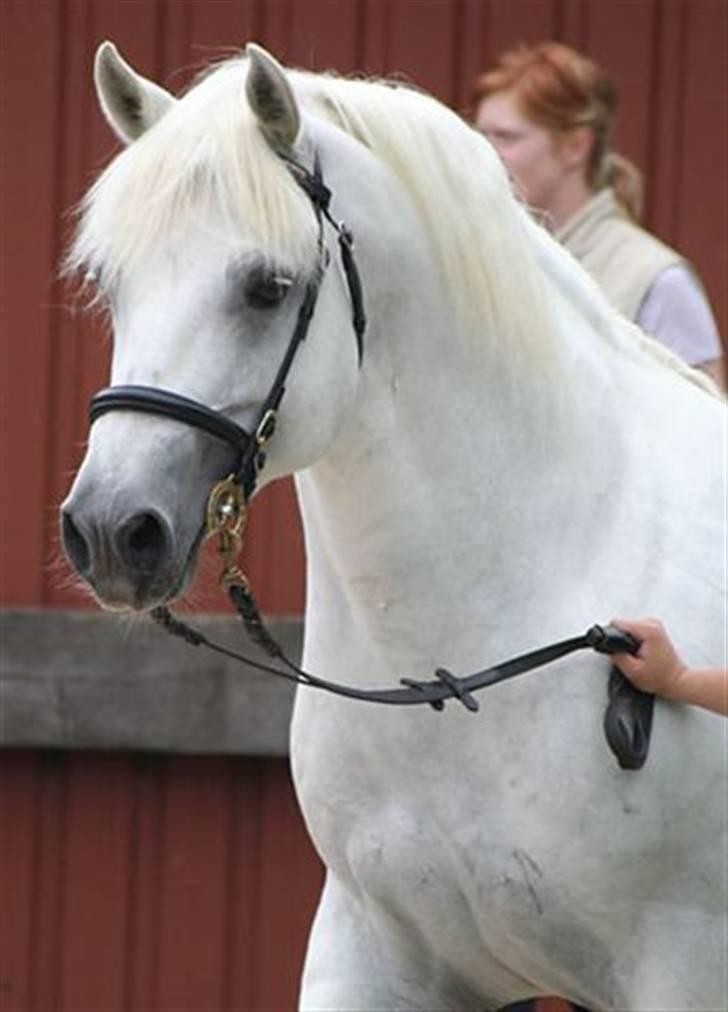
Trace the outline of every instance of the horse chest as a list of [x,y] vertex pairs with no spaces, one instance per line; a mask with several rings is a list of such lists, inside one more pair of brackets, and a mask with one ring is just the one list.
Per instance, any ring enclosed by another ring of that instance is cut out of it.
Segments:
[[[478,949],[480,932],[496,909],[501,917],[520,919],[544,913],[540,893],[546,872],[539,857],[512,843],[519,834],[513,823],[512,798],[504,798],[496,779],[485,777],[476,765],[460,776],[453,776],[453,754],[436,755],[431,742],[425,759],[418,754],[415,741],[401,735],[395,750],[386,730],[388,720],[403,721],[403,714],[377,714],[375,734],[363,737],[360,725],[343,729],[339,720],[315,719],[319,704],[315,701],[312,714],[298,714],[293,727],[292,750],[294,772],[299,797],[311,835],[328,868],[370,904],[417,925],[439,926],[446,911],[450,933]],[[336,703],[331,713],[344,714]],[[338,724],[338,734],[329,734]]]
[[554,930],[546,933],[556,939],[570,932],[571,922],[561,902],[556,910],[553,900],[561,891],[552,880],[552,872],[537,855],[504,839],[510,830],[491,794],[468,792],[457,800],[466,813],[457,816],[437,787],[408,798],[380,784],[378,792],[363,791],[361,775],[345,776],[339,762],[337,784],[325,780],[326,790],[312,789],[303,775],[302,803],[313,838],[329,870],[345,888],[357,918],[368,925],[381,954],[417,948],[416,958],[443,967],[457,979],[490,987],[500,974],[516,971],[511,958],[515,939],[528,938],[529,961],[545,967],[554,962],[543,939],[543,923],[553,922]]

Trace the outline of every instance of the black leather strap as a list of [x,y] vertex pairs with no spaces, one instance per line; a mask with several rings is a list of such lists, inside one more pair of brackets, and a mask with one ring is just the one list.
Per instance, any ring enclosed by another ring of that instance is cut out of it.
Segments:
[[[267,630],[250,591],[243,584],[230,587],[230,597],[244,624],[249,637],[258,647],[287,670],[260,661],[211,641],[202,633],[173,616],[166,607],[155,608],[151,615],[166,631],[193,646],[203,646],[226,657],[243,662],[254,669],[292,682],[355,700],[388,705],[412,705],[427,704],[440,712],[448,699],[456,699],[472,712],[477,712],[480,706],[473,693],[497,683],[540,668],[571,653],[588,648],[607,655],[621,652],[638,653],[640,643],[629,634],[611,626],[594,625],[584,634],[538,649],[465,677],[458,677],[443,668],[438,668],[432,681],[401,680],[402,688],[382,689],[365,689],[329,681],[307,672],[291,661]],[[604,729],[608,744],[623,769],[637,770],[645,763],[649,748],[654,698],[636,689],[613,667],[609,684],[610,701],[604,718]]]
[[465,677],[456,677],[442,667],[436,671],[434,681],[401,680],[402,688],[382,689],[365,689],[329,681],[307,672],[290,660],[280,646],[268,632],[248,588],[236,584],[230,588],[231,600],[241,617],[251,640],[272,658],[284,664],[288,670],[284,671],[217,644],[175,617],[164,607],[154,608],[151,616],[170,633],[195,646],[204,646],[228,657],[242,661],[253,668],[297,683],[352,699],[390,705],[411,705],[428,704],[440,711],[448,699],[456,699],[474,713],[480,708],[472,693],[527,672],[535,670],[576,651],[589,648],[602,653],[628,652],[635,653],[639,648],[637,641],[627,634],[608,626],[595,625],[584,634],[538,649]]
[[[294,330],[271,387],[260,409],[256,423],[256,438],[251,439],[242,451],[235,478],[243,486],[247,499],[255,487],[257,476],[265,461],[265,451],[259,437],[264,435],[266,443],[271,437],[275,429],[277,412],[286,389],[286,381],[298,349],[306,337],[316,305],[320,283],[319,277],[315,277],[307,286],[298,314]],[[267,431],[263,434],[259,430],[269,420]]]
[[610,671],[608,686],[608,704],[604,715],[603,726],[606,739],[621,768],[633,770],[642,768],[647,759],[651,735],[655,698],[653,694],[643,692],[634,686],[614,665]]
[[337,221],[330,212],[332,193],[323,181],[318,153],[314,160],[313,172],[309,172],[306,168],[285,154],[279,155],[288,165],[293,176],[311,200],[318,216],[323,216],[337,233],[340,253],[352,309],[352,323],[357,343],[358,359],[360,367],[363,359],[363,340],[367,322],[364,301],[363,288],[358,270],[353,256],[354,246],[353,234],[343,221]]
[[91,424],[108,411],[131,410],[173,419],[202,430],[226,442],[241,453],[252,437],[246,430],[224,415],[194,400],[166,389],[141,385],[120,385],[101,390],[90,400],[89,419]]

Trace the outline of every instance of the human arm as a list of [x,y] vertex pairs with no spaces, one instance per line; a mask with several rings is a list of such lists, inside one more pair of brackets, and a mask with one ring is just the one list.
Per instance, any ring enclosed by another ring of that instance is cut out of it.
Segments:
[[643,691],[654,693],[675,701],[691,704],[728,716],[728,669],[718,667],[696,668],[688,667],[678,654],[662,624],[654,619],[629,620],[615,619],[613,624],[624,631],[629,632],[640,641],[640,648],[636,656],[625,653],[612,655],[613,662],[634,685]]

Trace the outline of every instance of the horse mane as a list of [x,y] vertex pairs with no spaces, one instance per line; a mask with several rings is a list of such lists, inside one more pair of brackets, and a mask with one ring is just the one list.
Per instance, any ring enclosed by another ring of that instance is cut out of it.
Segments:
[[[403,83],[289,71],[289,78],[303,112],[322,117],[369,150],[396,174],[420,213],[447,281],[465,332],[476,337],[475,350],[482,361],[493,361],[486,339],[506,348],[515,375],[537,369],[542,376],[557,373],[561,347],[556,339],[560,296],[568,299],[587,325],[614,346],[689,376],[700,386],[713,385],[614,311],[583,269],[535,223],[513,194],[508,176],[489,142],[436,99]],[[241,231],[271,258],[295,271],[308,270],[315,255],[316,228],[310,205],[281,159],[269,149],[243,96],[246,59],[238,57],[210,68],[156,126],[118,155],[96,181],[81,205],[81,222],[66,261],[67,268],[102,272],[104,288],[112,288],[125,269],[149,255],[156,241],[188,216],[216,209],[237,235]]]
[[328,75],[300,75],[318,113],[362,143],[395,170],[420,209],[463,316],[473,318],[478,330],[508,340],[508,357],[518,356],[526,368],[553,366],[559,350],[552,338],[557,308],[543,287],[544,273],[592,329],[612,346],[631,356],[674,371],[709,393],[723,397],[717,385],[701,371],[693,368],[614,309],[586,270],[538,223],[517,198],[498,156],[484,138],[438,101],[408,85],[388,81],[354,80]]

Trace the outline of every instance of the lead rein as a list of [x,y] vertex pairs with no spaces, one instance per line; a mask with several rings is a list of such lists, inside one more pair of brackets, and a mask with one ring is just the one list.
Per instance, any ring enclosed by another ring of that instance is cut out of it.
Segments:
[[609,625],[594,625],[583,635],[564,640],[511,659],[468,676],[458,677],[442,667],[436,670],[434,679],[429,681],[401,679],[402,688],[384,689],[363,689],[329,681],[308,673],[292,661],[267,629],[254,599],[246,582],[235,582],[229,586],[229,596],[252,642],[273,659],[277,660],[290,670],[285,671],[218,644],[172,615],[168,608],[159,606],[152,610],[151,617],[169,633],[194,646],[204,646],[220,654],[243,663],[254,669],[298,684],[320,689],[349,698],[392,705],[414,705],[426,703],[438,711],[443,709],[446,700],[455,698],[472,712],[478,712],[479,704],[472,692],[537,669],[573,652],[589,648],[603,654],[623,652],[637,653],[640,643],[629,634]]

